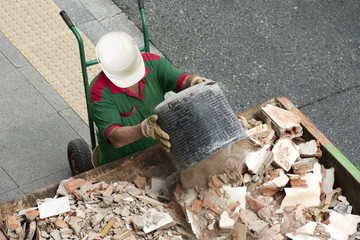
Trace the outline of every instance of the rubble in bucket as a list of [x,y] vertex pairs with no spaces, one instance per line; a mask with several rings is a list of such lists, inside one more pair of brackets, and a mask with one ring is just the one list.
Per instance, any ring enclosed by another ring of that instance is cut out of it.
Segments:
[[233,168],[209,176],[207,185],[195,185],[185,189],[179,181],[176,186],[170,186],[169,180],[172,176],[167,179],[153,177],[149,179],[139,176],[132,183],[123,181],[106,183],[79,179],[69,179],[61,182],[54,198],[39,200],[34,208],[24,210],[6,218],[6,233],[9,238],[20,239],[108,239],[229,239],[233,240],[250,239],[291,239],[295,240],[316,239],[360,239],[360,232],[358,226],[360,216],[352,214],[352,207],[343,195],[340,187],[334,189],[334,168],[326,169],[318,162],[321,155],[320,143],[316,140],[305,141],[302,137],[302,130],[299,119],[292,113],[279,108],[266,106],[259,111],[260,120],[239,118],[249,136],[255,143],[251,151]]

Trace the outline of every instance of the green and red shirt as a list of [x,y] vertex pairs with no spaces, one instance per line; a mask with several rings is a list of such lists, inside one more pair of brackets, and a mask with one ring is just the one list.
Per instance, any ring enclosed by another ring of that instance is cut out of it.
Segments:
[[90,113],[98,129],[98,142],[101,152],[100,164],[102,165],[113,161],[145,149],[158,143],[154,139],[144,137],[132,143],[120,148],[114,148],[108,140],[108,134],[114,127],[131,126],[141,123],[144,119],[153,114],[154,109],[158,104],[164,100],[165,93],[170,91],[179,92],[182,84],[187,75],[185,72],[175,68],[168,60],[152,53],[142,53],[146,71],[143,79],[139,81],[140,89],[139,96],[127,88],[120,88],[113,84],[102,71],[92,82],[90,86],[90,97],[91,101],[90,108]]

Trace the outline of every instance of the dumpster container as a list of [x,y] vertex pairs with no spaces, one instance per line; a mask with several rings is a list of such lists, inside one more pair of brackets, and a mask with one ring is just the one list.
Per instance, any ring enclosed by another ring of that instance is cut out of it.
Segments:
[[[322,157],[318,161],[327,168],[335,168],[335,179],[334,188],[338,187],[342,187],[342,193],[353,207],[353,214],[360,214],[360,195],[356,190],[360,190],[360,171],[324,136],[294,104],[285,97],[271,99],[259,106],[238,114],[247,118],[256,118],[257,111],[262,107],[269,104],[283,108],[294,113],[300,117],[303,128],[303,137],[307,140],[317,139],[320,143],[322,152]],[[158,144],[148,149],[91,170],[75,176],[74,178],[82,178],[87,180],[108,181],[106,182],[115,181],[126,180],[131,182],[139,175],[146,177],[166,177],[177,171],[176,166],[170,154],[166,153]],[[37,199],[51,198],[55,196],[59,183],[56,183],[33,192],[0,204],[0,227],[4,227],[4,219],[9,215],[15,214],[19,211],[33,206]]]

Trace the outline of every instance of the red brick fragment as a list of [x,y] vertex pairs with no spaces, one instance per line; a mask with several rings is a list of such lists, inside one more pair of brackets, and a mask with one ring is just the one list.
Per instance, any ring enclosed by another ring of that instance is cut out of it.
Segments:
[[70,180],[64,183],[64,185],[66,189],[69,194],[73,194],[74,190],[78,189],[83,185],[87,183],[91,183],[91,182],[84,179],[70,179]]
[[55,222],[55,227],[59,229],[64,229],[69,228],[69,225],[65,222],[62,220],[58,218]]
[[139,176],[134,180],[134,184],[140,189],[145,189],[146,184],[147,186],[146,178],[141,176]]
[[26,211],[25,215],[27,219],[31,221],[35,220],[35,218],[39,216],[39,211],[37,210],[30,210]]
[[304,180],[299,177],[297,178],[291,178],[290,181],[291,186],[293,187],[308,186],[306,183],[306,180]]
[[174,191],[175,194],[179,196],[180,195],[182,191],[181,187],[179,183],[178,182]]
[[213,202],[212,204],[211,204],[208,206],[211,211],[220,216],[222,214],[222,210],[217,208]]
[[260,186],[259,189],[259,191],[265,195],[269,195],[272,196],[277,192],[277,188],[273,186]]
[[113,187],[113,182],[111,182],[107,188],[102,194],[104,196],[110,196],[113,192],[114,188]]
[[231,203],[229,207],[230,210],[232,211],[236,209],[236,207],[240,206],[240,202],[238,201]]
[[16,218],[15,216],[8,216],[7,219],[7,226],[12,229],[16,229],[16,228],[20,227],[20,223]]
[[196,212],[200,212],[202,209],[202,201],[195,199],[192,206],[192,210]]
[[265,205],[256,199],[251,196],[247,195],[246,198],[247,201],[249,205],[252,210],[257,211],[264,207]]
[[208,184],[210,188],[212,188],[220,198],[221,194],[222,195],[219,187],[218,187],[211,182],[208,183],[210,184]]

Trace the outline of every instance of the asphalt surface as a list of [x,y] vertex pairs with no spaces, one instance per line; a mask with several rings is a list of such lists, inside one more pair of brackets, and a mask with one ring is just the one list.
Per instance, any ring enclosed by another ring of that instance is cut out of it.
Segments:
[[[360,23],[359,19],[360,1],[317,1],[313,0],[303,1],[272,1],[260,0],[250,1],[228,0],[184,0],[180,1],[146,0],[145,4],[150,40],[175,66],[190,73],[195,73],[214,80],[218,82],[231,106],[237,113],[256,106],[272,98],[284,96],[294,103],[355,166],[360,170],[360,160],[358,156],[360,140],[360,79]],[[115,4],[127,14],[131,20],[141,28],[141,21],[137,6],[133,0],[112,0]]]

